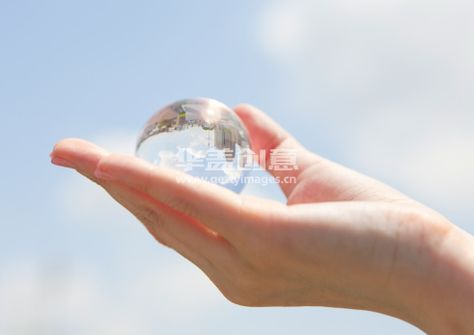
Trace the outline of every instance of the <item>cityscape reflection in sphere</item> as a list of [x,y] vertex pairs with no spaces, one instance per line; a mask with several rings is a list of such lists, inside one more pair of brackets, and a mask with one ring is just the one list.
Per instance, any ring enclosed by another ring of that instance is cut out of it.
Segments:
[[154,114],[146,124],[142,133],[138,140],[136,150],[136,156],[162,167],[173,168],[187,173],[202,180],[221,185],[236,192],[240,192],[244,186],[244,180],[249,168],[252,157],[249,144],[247,130],[233,110],[218,101],[204,98],[180,100],[167,106]]

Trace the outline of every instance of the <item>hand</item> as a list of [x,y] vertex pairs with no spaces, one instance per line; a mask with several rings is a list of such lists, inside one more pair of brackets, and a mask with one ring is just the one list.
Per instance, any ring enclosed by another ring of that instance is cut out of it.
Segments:
[[385,185],[311,153],[264,114],[251,106],[243,105],[235,109],[249,131],[254,150],[289,149],[296,151],[299,170],[289,171],[269,171],[282,180],[287,176],[296,177],[296,183],[280,184],[288,200],[287,205],[264,199],[236,194],[219,186],[209,184],[177,183],[184,175],[177,171],[160,168],[132,156],[111,154],[93,144],[77,139],[62,140],[55,147],[51,155],[53,163],[73,168],[102,187],[139,219],[159,242],[174,249],[199,267],[231,302],[249,306],[329,306],[372,310],[404,319],[431,333],[448,334],[474,331],[472,315],[474,295],[474,244],[472,236],[458,229],[440,215]]

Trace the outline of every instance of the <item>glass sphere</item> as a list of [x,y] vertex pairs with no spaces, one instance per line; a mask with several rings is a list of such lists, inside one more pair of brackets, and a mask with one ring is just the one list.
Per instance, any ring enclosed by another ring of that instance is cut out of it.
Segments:
[[136,156],[159,166],[176,169],[203,180],[223,186],[235,192],[240,192],[245,184],[245,176],[250,169],[252,159],[247,130],[239,118],[232,109],[215,100],[204,98],[179,100],[163,108],[153,115],[145,125],[136,147]]

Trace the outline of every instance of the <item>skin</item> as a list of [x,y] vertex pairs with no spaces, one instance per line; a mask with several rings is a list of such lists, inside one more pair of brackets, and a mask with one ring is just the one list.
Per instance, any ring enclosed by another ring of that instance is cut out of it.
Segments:
[[382,183],[327,160],[307,150],[265,114],[252,106],[240,105],[234,109],[248,128],[254,150],[289,149],[297,151],[298,171],[270,171],[275,177],[296,176],[296,183],[280,184],[287,198],[287,205],[265,199],[236,194],[219,186],[206,183],[178,183],[176,179],[185,176],[179,172],[157,167],[133,156],[112,154],[93,144],[79,139],[65,139],[56,144],[51,155],[53,164],[72,168],[101,186],[136,217],[159,242],[175,250],[199,267],[229,301],[246,306],[327,306],[369,310],[390,315],[411,323],[430,334],[474,334],[474,237],[451,224],[446,218]]

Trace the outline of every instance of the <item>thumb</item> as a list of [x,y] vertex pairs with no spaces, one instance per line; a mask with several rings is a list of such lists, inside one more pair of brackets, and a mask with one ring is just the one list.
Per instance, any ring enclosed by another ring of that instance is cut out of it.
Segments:
[[408,198],[387,185],[328,160],[308,151],[291,135],[263,112],[249,105],[240,105],[235,107],[235,111],[248,129],[253,151],[257,153],[261,165],[267,169],[278,181],[290,204],[311,202],[356,200],[373,201],[385,200],[406,202]]
[[258,109],[250,105],[242,104],[235,107],[234,110],[243,122],[248,130],[253,151],[256,153],[260,165],[264,168],[278,180],[280,186],[287,197],[290,195],[295,186],[299,175],[312,163],[314,159],[302,145],[291,135],[268,116]]

